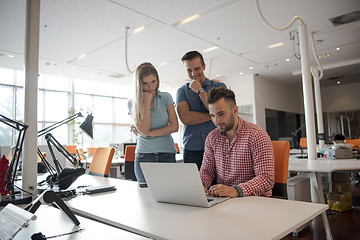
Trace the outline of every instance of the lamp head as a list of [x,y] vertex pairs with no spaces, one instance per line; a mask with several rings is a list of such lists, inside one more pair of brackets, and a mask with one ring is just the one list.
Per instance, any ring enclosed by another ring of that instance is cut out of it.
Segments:
[[85,120],[80,126],[80,127],[84,132],[88,134],[89,137],[93,138],[93,118],[92,114],[91,114],[87,116]]

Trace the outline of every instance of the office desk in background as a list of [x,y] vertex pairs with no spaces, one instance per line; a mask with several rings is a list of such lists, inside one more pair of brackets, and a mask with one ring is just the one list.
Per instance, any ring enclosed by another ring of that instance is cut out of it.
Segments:
[[[312,202],[325,203],[324,195],[323,194],[324,192],[321,180],[321,173],[331,173],[335,171],[349,171],[360,170],[360,161],[355,159],[344,159],[338,160],[318,159],[314,160],[302,159],[298,159],[290,158],[288,170],[293,171],[299,172],[308,173],[311,181],[312,191]],[[327,234],[329,240],[330,228],[326,213],[323,213],[322,216]]]
[[139,188],[137,182],[83,175],[74,184],[83,184],[102,185],[109,184],[117,186],[117,191],[103,194],[79,196],[66,202],[68,206],[77,214],[90,218],[155,239],[272,239],[280,239],[302,225],[328,209],[328,205],[260,197],[252,197],[234,198],[209,208],[204,208],[162,203],[154,202],[148,188]]
[[149,239],[139,235],[117,228],[113,227],[88,219],[82,217],[76,216],[80,222],[79,227],[73,224],[62,211],[51,206],[41,205],[39,209],[35,213],[38,219],[29,222],[29,226],[22,229],[13,239],[18,240],[31,239],[32,234],[40,232],[47,237],[55,235],[62,234],[75,231],[82,228],[85,230],[53,239],[85,240],[98,239],[114,239],[137,240],[142,240]]

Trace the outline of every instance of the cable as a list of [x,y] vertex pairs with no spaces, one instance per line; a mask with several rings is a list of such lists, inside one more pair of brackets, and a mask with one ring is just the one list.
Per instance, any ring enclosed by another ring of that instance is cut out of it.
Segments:
[[320,63],[319,63],[316,51],[315,45],[314,38],[313,36],[314,32],[311,33],[312,46],[315,59],[316,62],[318,66],[318,68],[315,66],[311,66],[311,72],[314,78],[317,78],[318,80],[322,79],[323,75],[323,70]]
[[302,21],[301,17],[297,16],[294,17],[289,24],[283,27],[276,27],[272,25],[267,21],[263,15],[261,10],[259,4],[258,0],[256,0],[256,5],[258,13],[260,16],[263,22],[269,27],[274,30],[281,31],[285,30],[292,26],[296,20],[300,21],[301,24],[304,24],[303,19]]
[[127,69],[129,72],[129,73],[133,73],[134,71],[135,70],[130,70],[128,63],[127,48],[128,48],[127,44],[128,36],[128,31],[129,27],[124,28],[126,29],[125,32],[125,61]]

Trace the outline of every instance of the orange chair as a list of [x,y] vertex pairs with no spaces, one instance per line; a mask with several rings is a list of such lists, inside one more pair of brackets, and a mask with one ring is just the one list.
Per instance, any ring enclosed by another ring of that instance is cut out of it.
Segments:
[[360,139],[346,139],[346,144],[352,144],[354,149],[355,147],[356,149],[360,148]]
[[[37,155],[37,161],[38,163],[43,162],[40,156],[39,157],[39,152]],[[46,158],[47,154],[46,152],[42,152],[43,157]]]
[[113,147],[101,147],[97,148],[89,168],[89,175],[108,177],[111,165],[115,150]]
[[125,179],[136,181],[137,180],[136,177],[134,170],[134,165],[135,155],[136,145],[127,145],[125,151]]
[[96,151],[96,147],[88,147],[87,150],[88,156],[94,156]]
[[76,152],[78,156],[77,158],[80,160],[86,160],[85,154],[82,148],[76,148]]
[[307,138],[300,138],[300,142],[299,145],[300,143],[300,148],[307,148]]
[[175,143],[175,146],[177,153],[180,153],[180,149],[179,148],[178,143]]
[[74,145],[68,145],[67,144],[66,149],[70,154],[76,154],[76,147],[78,146]]
[[275,184],[273,188],[273,196],[287,199],[287,185],[288,167],[289,163],[290,147],[290,143],[287,141],[272,141],[273,149],[274,153],[275,169]]

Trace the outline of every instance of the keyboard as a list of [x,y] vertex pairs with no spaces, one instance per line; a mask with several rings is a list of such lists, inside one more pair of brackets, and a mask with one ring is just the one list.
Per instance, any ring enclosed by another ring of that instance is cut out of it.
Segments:
[[10,203],[5,207],[5,208],[0,211],[0,239],[3,240],[9,240],[13,238],[22,228],[28,225],[29,220],[35,220],[36,216],[33,214]]

